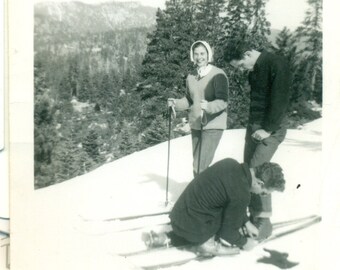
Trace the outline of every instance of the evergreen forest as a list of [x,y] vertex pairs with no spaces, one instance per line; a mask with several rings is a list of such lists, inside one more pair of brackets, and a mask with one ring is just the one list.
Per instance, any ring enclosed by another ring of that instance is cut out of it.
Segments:
[[[34,44],[34,156],[35,188],[40,188],[55,184],[86,173],[105,163],[168,140],[168,112],[166,104],[167,97],[180,97],[184,95],[186,75],[193,68],[189,55],[190,45],[197,40],[205,40],[214,47],[214,64],[224,69],[230,81],[228,113],[228,129],[244,128],[247,123],[249,99],[249,86],[247,80],[247,73],[233,69],[224,60],[224,48],[228,42],[238,42],[239,38],[246,39],[257,50],[265,49],[287,57],[293,77],[288,127],[296,128],[305,123],[322,116],[315,107],[322,107],[322,0],[306,0],[309,6],[304,19],[296,30],[292,31],[287,28],[273,30],[266,18],[265,6],[268,0],[167,0],[165,9],[155,10],[155,23],[151,26],[142,24],[124,29],[117,27],[102,30],[73,32],[58,21],[50,20],[47,29],[42,27],[40,15],[35,15]],[[187,116],[183,111],[173,121],[173,127],[180,123],[182,118]],[[175,131],[170,134],[172,138],[184,135]]]

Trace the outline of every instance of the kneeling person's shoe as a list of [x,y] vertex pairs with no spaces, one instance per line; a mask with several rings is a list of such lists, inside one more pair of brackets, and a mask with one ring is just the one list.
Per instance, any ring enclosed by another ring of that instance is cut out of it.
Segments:
[[145,244],[148,248],[152,248],[157,247],[166,246],[170,244],[170,239],[165,232],[157,233],[153,231],[150,231],[150,232],[143,235],[143,239]]
[[235,247],[233,247],[225,246],[220,243],[215,241],[214,238],[210,238],[209,240],[202,244],[197,247],[197,253],[204,256],[219,256],[232,255],[239,254],[239,248]]

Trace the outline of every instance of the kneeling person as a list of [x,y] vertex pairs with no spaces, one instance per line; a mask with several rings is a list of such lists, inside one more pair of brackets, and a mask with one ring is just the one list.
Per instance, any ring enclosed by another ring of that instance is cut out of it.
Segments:
[[[198,247],[198,251],[213,255],[224,255],[236,253],[232,246],[246,250],[251,249],[261,241],[261,235],[267,235],[261,232],[261,227],[257,227],[251,223],[247,215],[247,208],[250,202],[251,193],[258,194],[269,194],[275,191],[283,191],[285,187],[285,182],[281,167],[275,163],[266,163],[254,168],[249,168],[246,163],[241,164],[234,160],[229,158],[219,161],[194,178],[183,192],[175,204],[170,214],[172,230],[168,235],[173,246],[180,245],[191,244]],[[240,231],[243,226],[246,226],[249,236],[247,236]],[[229,247],[224,244],[228,243]]]

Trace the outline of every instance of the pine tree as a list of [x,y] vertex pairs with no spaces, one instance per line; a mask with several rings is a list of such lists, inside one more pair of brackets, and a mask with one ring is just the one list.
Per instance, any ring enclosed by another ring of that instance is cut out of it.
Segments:
[[290,31],[287,27],[284,27],[279,33],[276,38],[274,50],[276,54],[284,56],[288,62],[292,70],[293,71],[296,64],[298,60],[297,57],[297,41],[294,35]]
[[269,36],[271,32],[270,29],[270,24],[267,20],[266,17],[266,13],[265,9],[267,0],[252,0],[250,6],[252,15],[252,19],[250,27],[250,38],[249,40],[254,48],[260,49],[264,49],[269,47],[268,34]]
[[230,67],[224,60],[225,56],[233,55],[233,50],[227,48],[236,46],[240,43],[245,42],[252,48],[260,51],[269,48],[269,44],[267,36],[270,32],[270,25],[265,16],[265,7],[267,0],[245,0],[241,1],[237,0],[229,0],[223,10],[225,15],[222,17],[223,31],[218,42],[218,47],[222,49],[224,53],[218,53],[216,61],[218,66],[224,67],[229,79],[229,102],[228,111],[229,113],[228,128],[238,128],[244,126],[247,122],[249,98],[249,88],[246,73],[240,71]]
[[223,55],[222,51],[217,46],[219,40],[223,32],[223,21],[221,13],[223,12],[225,4],[225,0],[202,0],[197,3],[197,13],[195,18],[195,22],[194,29],[196,36],[195,40],[204,40],[208,42],[214,50],[214,58],[220,59]]
[[67,77],[70,87],[70,91],[71,97],[77,96],[79,87],[78,76],[79,78],[79,73],[78,58],[76,57],[74,57],[69,60],[69,68],[67,76],[69,77]]
[[[219,41],[219,47],[225,47],[229,43],[236,43],[240,39],[244,39],[247,35],[250,29],[249,28],[251,24],[252,19],[251,8],[250,9],[251,0],[240,1],[238,0],[229,0],[223,11],[224,11],[225,15],[222,19],[223,29],[223,33]],[[224,60],[217,59],[221,62]]]
[[298,53],[297,46],[298,42],[295,35],[285,26],[279,33],[276,38],[275,42],[275,46],[273,46],[274,53],[278,55],[284,56],[288,62],[290,69],[292,81],[292,86],[291,101],[290,103],[292,109],[296,106],[293,104],[299,102],[300,94],[296,91],[297,87],[300,83],[299,79],[298,79],[300,71],[299,72],[300,58]]
[[142,75],[144,79],[147,79],[147,83],[153,84],[153,88],[145,89],[141,92],[143,99],[159,96],[164,96],[165,89],[171,89],[175,88],[184,90],[184,79],[188,70],[190,65],[189,54],[190,47],[194,40],[194,34],[191,28],[194,15],[194,6],[188,4],[193,1],[185,0],[171,0],[166,2],[166,9],[163,11],[158,9],[156,16],[156,30],[148,36],[149,40],[148,48],[142,65]]
[[82,145],[84,149],[87,153],[94,161],[98,161],[99,157],[99,148],[98,135],[96,131],[92,129],[88,132],[90,133],[85,137],[85,140]]
[[[241,40],[245,40],[249,43],[251,47],[257,50],[261,50],[269,47],[268,35],[270,34],[270,23],[266,19],[265,12],[265,8],[267,0],[246,0],[242,1],[236,0],[230,0],[223,11],[227,14],[223,17],[223,24],[224,32],[219,42],[219,47],[226,47],[228,43],[237,44]],[[218,61],[223,62],[223,59]],[[224,53],[229,53],[228,51]]]
[[37,164],[35,161],[34,168],[35,174],[34,181],[34,185],[35,189],[36,189],[48,186],[54,184],[56,181],[55,172],[54,164]]
[[99,96],[100,103],[102,106],[103,107],[107,109],[112,107],[114,93],[113,92],[113,86],[111,82],[111,80],[108,74],[104,74],[101,80],[100,85],[98,96]]
[[70,137],[65,137],[58,143],[58,147],[55,152],[53,158],[53,163],[54,169],[53,174],[55,178],[55,182],[59,183],[77,176],[81,175],[90,171],[95,167],[95,163],[84,150],[75,143],[75,142],[71,135]]
[[139,117],[143,123],[139,126],[149,126],[156,115],[166,115],[166,98],[183,96],[185,89],[185,80],[188,73],[193,67],[190,61],[190,46],[195,40],[196,35],[193,28],[196,9],[195,0],[170,0],[166,2],[166,7],[164,11],[158,9],[156,16],[156,30],[148,36],[149,41],[146,54],[142,64],[142,70],[141,74],[144,81],[137,89],[140,94],[143,101],[142,113]]
[[143,142],[146,146],[147,147],[155,145],[162,142],[166,141],[168,136],[167,131],[167,125],[165,120],[162,116],[158,115],[152,122],[150,126],[145,130],[143,138]]
[[[51,169],[52,157],[57,138],[56,139],[55,121],[54,116],[55,110],[55,106],[53,102],[48,96],[49,90],[46,83],[46,74],[41,63],[35,61],[34,73],[35,71],[34,84],[34,99],[35,97],[34,109],[34,166],[35,184],[42,181],[44,182],[44,175],[48,174]],[[48,180],[46,184],[47,184],[54,180]]]
[[126,128],[125,128],[120,135],[120,142],[119,144],[120,156],[124,156],[132,153],[136,151],[137,149],[136,139],[135,136],[130,129]]
[[80,74],[79,81],[79,90],[77,94],[77,97],[79,101],[85,102],[90,100],[91,98],[91,85],[90,74],[88,65],[85,65],[85,66]]
[[58,86],[58,100],[62,101],[63,102],[67,101],[71,101],[72,97],[72,92],[71,88],[72,88],[71,84],[68,78],[69,77],[64,77],[60,82],[60,83]]
[[322,100],[322,0],[307,0],[310,7],[307,11],[302,25],[297,30],[297,38],[301,40],[306,45],[300,51],[302,60],[301,63],[301,71],[303,71],[301,79],[301,84],[300,91],[306,91],[303,89],[307,89],[306,96],[307,100],[314,99],[321,104]]

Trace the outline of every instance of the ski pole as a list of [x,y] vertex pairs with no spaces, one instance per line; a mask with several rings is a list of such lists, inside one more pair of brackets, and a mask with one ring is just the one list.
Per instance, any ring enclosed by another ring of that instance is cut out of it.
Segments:
[[203,126],[201,122],[200,131],[200,137],[199,146],[198,161],[197,174],[201,173],[200,172],[200,166],[201,154],[202,140],[202,136]]
[[169,205],[168,204],[168,197],[169,179],[169,174],[170,156],[170,149],[171,131],[171,121],[172,113],[173,113],[175,117],[175,111],[173,106],[169,106],[168,111],[168,152],[167,165],[167,169],[166,186],[166,195],[165,206]]
[[206,123],[205,115],[205,111],[203,109],[201,112],[201,116],[200,133],[200,137],[199,148],[198,159],[198,163],[197,174],[201,173],[200,172],[200,168],[201,154],[202,145],[203,127]]

